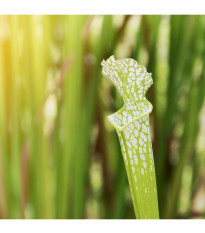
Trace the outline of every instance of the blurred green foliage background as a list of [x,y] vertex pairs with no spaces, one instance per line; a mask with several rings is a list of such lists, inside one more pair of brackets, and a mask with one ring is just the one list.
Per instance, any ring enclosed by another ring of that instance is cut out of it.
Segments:
[[148,71],[152,73],[154,83],[147,93],[147,97],[154,106],[151,116],[152,138],[156,169],[160,218],[205,218],[205,20],[205,16],[108,16],[0,16],[0,218],[135,218],[129,188],[118,139],[114,129],[105,117],[123,106],[122,100],[111,83],[101,75],[101,61],[114,54],[117,59],[129,57],[137,60],[139,64],[146,66]]

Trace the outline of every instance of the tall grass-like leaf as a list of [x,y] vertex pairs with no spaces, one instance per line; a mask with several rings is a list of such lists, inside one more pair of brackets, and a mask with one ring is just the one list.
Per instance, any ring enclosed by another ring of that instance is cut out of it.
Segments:
[[156,185],[152,147],[150,135],[149,114],[152,110],[152,105],[146,100],[145,95],[147,89],[151,86],[152,82],[151,74],[147,73],[145,67],[141,66],[133,59],[125,59],[116,61],[112,55],[108,60],[102,62],[103,70],[103,75],[111,80],[117,88],[124,100],[124,106],[117,112],[109,116],[110,121],[117,131],[121,145],[121,148],[127,173],[135,211],[136,217],[143,219],[159,219]]
[[[0,37],[0,113],[1,111],[0,118],[0,170],[0,175],[1,193],[0,191],[1,199],[0,203],[1,205],[1,216],[7,218],[11,217],[12,208],[11,201],[11,189],[9,171],[9,160],[7,155],[8,151],[8,126],[7,128],[8,122],[8,101],[7,88],[5,80],[6,74],[6,66],[7,58],[5,55],[5,50],[6,50],[8,46],[8,42],[9,38],[7,34],[4,34],[4,38]],[[0,23],[1,23],[5,20],[1,15],[0,19]]]

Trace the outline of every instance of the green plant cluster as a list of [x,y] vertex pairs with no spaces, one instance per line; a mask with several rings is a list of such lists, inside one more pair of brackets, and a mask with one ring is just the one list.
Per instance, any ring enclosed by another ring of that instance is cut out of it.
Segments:
[[150,125],[154,159],[160,218],[203,218],[205,213],[203,203],[205,196],[204,186],[205,170],[205,119],[205,17],[199,15],[155,16],[116,16],[74,16],[5,16],[0,16],[0,218],[77,218],[135,218],[131,196],[117,133],[106,117],[123,107],[123,100],[110,81],[102,78],[101,61],[114,55],[117,60],[124,58],[132,58],[147,68],[147,72],[152,73],[153,84],[145,96],[154,107],[150,117]]

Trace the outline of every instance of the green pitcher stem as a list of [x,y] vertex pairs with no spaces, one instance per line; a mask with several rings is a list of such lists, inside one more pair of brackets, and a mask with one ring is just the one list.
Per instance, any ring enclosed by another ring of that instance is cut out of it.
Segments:
[[133,59],[129,59],[115,60],[113,55],[107,60],[102,62],[103,69],[102,72],[104,76],[109,78],[114,84],[120,93],[124,101],[124,106],[117,112],[109,116],[109,119],[111,123],[115,128],[118,134],[127,174],[133,201],[136,218],[145,219],[159,219],[157,194],[155,172],[150,132],[149,115],[152,110],[152,105],[145,97],[146,92],[153,82],[150,74],[146,71],[145,67],[141,66]]

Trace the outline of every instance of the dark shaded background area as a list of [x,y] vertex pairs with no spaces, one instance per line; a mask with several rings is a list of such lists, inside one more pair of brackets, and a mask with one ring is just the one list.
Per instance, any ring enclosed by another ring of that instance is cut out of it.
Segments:
[[205,16],[107,16],[0,16],[0,218],[135,218],[128,183],[118,140],[115,130],[105,117],[123,106],[122,100],[111,83],[101,75],[101,61],[114,54],[117,59],[129,57],[135,59],[152,73],[154,83],[147,93],[147,97],[154,107],[151,117],[152,137],[155,160],[160,214],[161,218],[204,218],[205,213],[205,85]]

